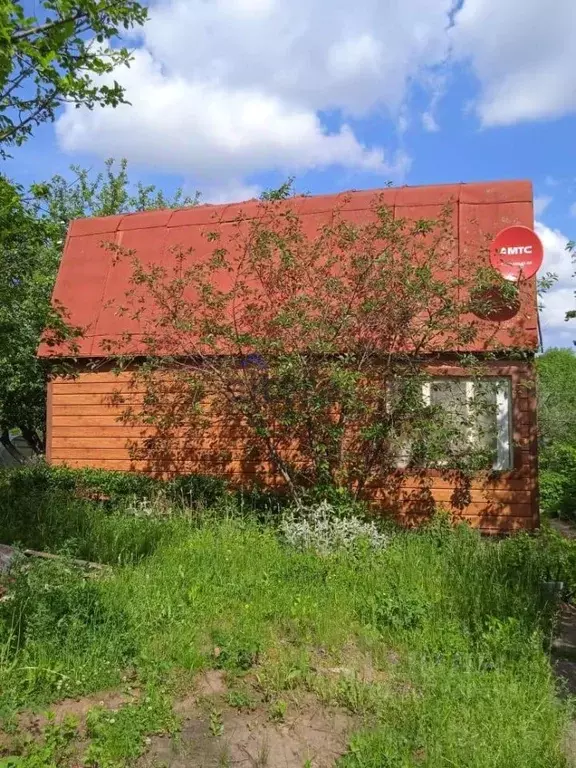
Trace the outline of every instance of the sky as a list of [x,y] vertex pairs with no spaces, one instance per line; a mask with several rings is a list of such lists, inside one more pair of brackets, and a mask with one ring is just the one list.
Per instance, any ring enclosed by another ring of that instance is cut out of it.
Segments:
[[576,322],[564,322],[565,312],[576,307],[574,269],[565,246],[576,232],[576,0],[237,0],[151,0],[148,23],[125,40],[133,49],[132,65],[115,73],[132,105],[90,111],[66,106],[53,125],[42,126],[28,143],[16,151],[8,172],[24,184],[64,172],[72,162],[98,169],[106,157],[128,158],[132,176],[167,190],[182,186],[186,192],[200,191],[206,203],[248,199],[294,175],[296,190],[310,194],[397,185],[528,178],[534,183],[536,228],[545,246],[543,273],[553,271],[559,279],[543,299],[541,322],[545,346],[574,346]]

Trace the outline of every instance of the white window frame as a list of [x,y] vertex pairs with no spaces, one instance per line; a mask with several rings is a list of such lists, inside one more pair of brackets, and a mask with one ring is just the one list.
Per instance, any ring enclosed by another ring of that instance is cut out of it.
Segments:
[[[500,377],[481,377],[485,380],[490,379],[496,383],[496,413],[497,435],[497,449],[496,458],[492,466],[494,471],[510,471],[513,467],[511,417],[511,388],[509,379]],[[448,379],[464,379],[467,405],[470,413],[472,408],[475,392],[474,380],[464,377],[449,376],[445,377],[435,376],[430,380],[422,385],[422,393],[424,404],[430,407],[432,386],[433,381],[440,381]],[[470,427],[468,436],[470,443],[474,445],[474,428]]]

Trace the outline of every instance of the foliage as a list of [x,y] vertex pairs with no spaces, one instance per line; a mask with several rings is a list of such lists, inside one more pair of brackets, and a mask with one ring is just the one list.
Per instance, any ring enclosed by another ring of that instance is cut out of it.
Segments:
[[576,445],[576,355],[572,350],[559,348],[552,348],[536,358],[536,365],[538,381],[538,420],[541,446],[545,449],[555,443],[571,444]]
[[101,583],[87,576],[79,569],[60,561],[25,561],[13,569],[4,588],[4,596],[0,606],[0,636],[3,676],[6,681],[18,678],[18,684],[7,692],[1,706],[18,708],[25,705],[30,697],[33,701],[39,694],[50,692],[50,699],[77,695],[84,690],[119,683],[122,668],[134,654],[134,645],[124,609],[112,603]]
[[176,502],[180,501],[187,506],[205,508],[213,507],[228,494],[227,484],[222,478],[199,475],[181,475],[173,478],[165,486],[165,493],[169,499]]
[[[339,768],[395,768],[399,766],[431,768],[441,765],[464,766],[468,768],[521,768],[524,764],[536,768],[564,768],[567,764],[561,741],[558,736],[563,716],[561,708],[555,700],[553,691],[546,683],[548,676],[544,661],[540,666],[531,660],[528,665],[529,684],[517,686],[513,683],[514,675],[507,669],[496,669],[489,674],[467,666],[431,665],[414,665],[411,669],[416,689],[401,697],[382,696],[377,703],[378,719],[377,727],[367,728],[352,736],[349,752],[337,764]],[[487,700],[498,702],[497,706],[487,706]]]
[[125,563],[137,561],[153,552],[162,541],[178,533],[180,522],[193,523],[202,512],[222,514],[256,514],[262,519],[279,512],[281,504],[272,494],[254,489],[249,492],[229,490],[221,479],[199,475],[181,476],[165,481],[151,478],[143,474],[92,469],[74,469],[63,466],[53,466],[37,461],[29,464],[0,472],[0,541],[4,543],[16,542],[25,547],[50,552],[65,552],[77,558],[108,563]]
[[[572,260],[573,264],[576,263],[576,242],[571,241],[566,244],[566,250],[569,254]],[[576,309],[566,312],[565,320],[567,321],[576,318]],[[575,293],[575,300],[576,298],[576,291]]]
[[[372,202],[373,222],[361,226],[346,219],[344,199],[329,223],[311,237],[295,205],[283,196],[262,201],[254,219],[237,218],[223,241],[220,231],[205,232],[206,248],[187,251],[176,248],[174,269],[140,264],[137,254],[109,244],[118,259],[130,259],[133,267],[132,284],[121,312],[139,323],[138,355],[145,351],[147,364],[132,366],[130,333],[108,341],[109,354],[120,358],[119,367],[133,371],[133,386],[145,392],[143,409],[126,405],[123,422],[153,427],[154,436],[131,443],[132,456],[156,468],[185,461],[190,442],[210,441],[210,459],[243,466],[243,472],[265,477],[270,467],[295,500],[301,500],[307,487],[341,487],[358,497],[371,482],[394,479],[394,470],[403,463],[419,470],[434,464],[441,471],[461,470],[461,475],[493,464],[495,419],[477,420],[478,412],[492,405],[488,384],[472,408],[462,407],[455,418],[441,404],[424,401],[422,386],[430,380],[421,357],[437,349],[452,353],[474,378],[484,370],[476,358],[457,354],[477,332],[478,321],[462,322],[469,300],[461,299],[463,278],[438,274],[437,265],[449,257],[453,239],[449,207],[436,221],[397,219],[377,195]],[[214,417],[243,437],[234,444],[234,456],[214,438]],[[453,386],[451,401],[465,398],[464,387]],[[475,446],[467,438],[473,423],[480,434]]]
[[17,542],[25,547],[44,551],[65,552],[77,558],[108,563],[123,563],[136,561],[151,553],[163,539],[173,534],[175,522],[158,518],[138,517],[123,512],[138,494],[150,493],[156,486],[145,477],[120,473],[107,477],[104,473],[96,471],[74,471],[63,468],[52,468],[39,463],[0,472],[0,540],[5,543]]
[[[61,240],[53,240],[49,223],[41,218],[34,203],[25,201],[23,190],[0,176],[0,435],[5,446],[10,450],[8,430],[17,426],[33,449],[40,451],[42,447],[42,434],[45,417],[45,374],[35,354],[42,331],[56,343],[64,339],[73,339],[76,330],[67,326],[65,309],[50,305],[52,288],[59,261]],[[66,366],[60,366],[60,371],[66,371]]]
[[135,496],[142,498],[149,497],[159,490],[161,482],[142,474],[109,471],[91,468],[72,469],[66,466],[51,466],[39,460],[29,465],[8,470],[0,475],[1,487],[11,487],[15,495],[24,498],[30,497],[36,499],[47,491],[68,491],[85,498],[100,498],[104,501],[117,502],[128,497]]
[[[81,571],[58,564],[37,563],[14,574],[15,582],[5,582],[8,599],[0,603],[0,708],[5,716],[22,706],[39,706],[65,695],[77,695],[112,684],[129,670],[135,684],[148,691],[160,679],[181,681],[187,672],[220,665],[233,677],[255,667],[251,682],[268,703],[290,700],[304,689],[351,710],[370,728],[355,735],[343,765],[416,765],[462,764],[476,768],[500,768],[502,755],[511,768],[529,765],[564,768],[560,742],[567,712],[555,697],[548,659],[542,649],[550,631],[551,609],[542,595],[541,584],[552,561],[575,574],[574,543],[566,541],[564,557],[558,557],[557,538],[522,536],[490,542],[464,527],[453,529],[439,523],[418,532],[397,532],[383,549],[341,550],[328,558],[284,545],[273,529],[245,519],[207,517],[194,527],[184,526],[144,562],[89,581]],[[97,711],[89,716],[90,753],[97,764],[120,765],[140,754],[144,734],[174,727],[169,708],[161,698],[123,708],[116,713]],[[10,629],[22,613],[25,628],[16,643]],[[336,678],[321,671],[344,666],[352,671]],[[376,676],[375,682],[363,682],[366,663]],[[284,707],[271,705],[270,716],[281,716]],[[245,698],[232,701],[232,706],[246,706]]]
[[35,14],[30,14],[31,6],[18,0],[4,0],[0,8],[0,152],[5,153],[2,147],[22,144],[41,123],[54,120],[56,109],[66,103],[85,106],[91,109],[96,105],[116,106],[124,101],[122,88],[117,81],[105,77],[123,64],[127,66],[132,56],[126,47],[114,48],[107,43],[125,30],[143,23],[147,15],[146,8],[134,0],[117,0],[111,3],[106,0],[43,0],[34,8]]
[[330,502],[325,501],[317,505],[298,509],[297,515],[293,512],[284,515],[280,523],[280,531],[288,545],[303,549],[312,549],[323,555],[342,549],[351,550],[363,545],[377,549],[385,547],[389,538],[379,531],[374,521],[367,521],[355,516],[342,517]]
[[554,443],[545,448],[541,456],[540,483],[541,503],[544,510],[550,514],[568,518],[576,519],[576,444]]
[[71,165],[72,180],[56,174],[50,181],[32,184],[31,194],[38,213],[51,228],[51,239],[61,246],[64,241],[69,222],[78,218],[106,216],[164,208],[188,207],[197,204],[199,198],[198,194],[192,197],[185,195],[181,189],[177,189],[173,195],[168,196],[153,185],[146,185],[140,182],[133,185],[129,178],[126,160],[121,160],[116,167],[114,159],[108,159],[105,163],[104,171],[95,174],[77,165]]
[[[47,330],[55,344],[59,339],[76,336],[76,329],[68,328],[65,307],[51,308],[50,299],[69,222],[76,217],[101,216],[160,207],[187,206],[195,203],[197,199],[184,196],[178,190],[173,197],[167,197],[153,187],[140,184],[133,188],[128,178],[126,161],[122,161],[116,169],[112,160],[107,160],[104,173],[92,174],[76,166],[71,167],[76,179],[70,181],[58,175],[46,183],[33,185],[29,193],[0,176],[0,433],[7,436],[9,429],[18,427],[33,448],[40,452],[43,446],[46,400],[46,370],[35,355],[42,332]],[[71,369],[63,363],[52,366],[52,373],[70,373]]]
[[18,749],[18,753],[0,761],[0,768],[52,768],[56,766],[73,764],[81,758],[83,765],[104,768],[120,768],[127,764],[131,764],[145,751],[149,733],[172,733],[176,727],[176,720],[169,700],[161,689],[152,685],[142,696],[140,700],[130,702],[117,709],[107,709],[100,705],[88,711],[83,736],[88,746],[82,745],[78,720],[70,716],[65,717],[62,723],[55,723],[53,715],[49,714],[49,721],[42,731],[40,738],[30,738]]
[[536,359],[538,382],[538,412],[540,455],[540,489],[541,507],[547,514],[576,519],[576,355],[569,349],[551,348]]
[[[11,572],[12,582],[8,600],[0,605],[0,614],[4,636],[9,638],[5,652],[16,653],[23,647],[42,646],[45,650],[51,645],[55,648],[61,648],[68,644],[78,650],[89,646],[96,633],[114,633],[117,637],[122,636],[127,641],[125,616],[104,600],[100,586],[92,579],[84,577],[78,569],[61,560],[33,561],[22,560]],[[56,688],[66,687],[65,676],[56,680]],[[91,632],[85,632],[88,626]]]
[[160,495],[171,502],[178,502],[193,507],[208,507],[214,505],[228,494],[228,489],[223,479],[210,476],[194,475],[177,476],[169,480],[163,480],[140,473],[107,470],[95,468],[71,468],[67,466],[50,465],[39,460],[28,465],[4,471],[0,475],[0,488],[11,488],[15,497],[23,499],[30,498],[37,499],[47,492],[69,492],[79,498],[90,499],[101,502],[111,509],[119,504],[133,499],[144,500],[152,500]]

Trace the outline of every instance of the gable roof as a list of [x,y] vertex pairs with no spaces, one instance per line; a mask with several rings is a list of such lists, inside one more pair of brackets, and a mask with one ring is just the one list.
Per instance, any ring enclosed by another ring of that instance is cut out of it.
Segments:
[[[69,323],[86,329],[78,345],[78,357],[105,357],[104,340],[119,339],[123,333],[135,331],[127,317],[118,315],[117,308],[130,286],[131,267],[126,263],[114,263],[113,253],[104,244],[112,242],[126,249],[134,249],[144,264],[159,264],[169,268],[174,261],[173,247],[193,248],[199,254],[208,253],[210,246],[204,234],[216,227],[222,230],[241,215],[248,218],[256,217],[260,203],[255,200],[237,204],[197,206],[178,210],[160,210],[99,218],[81,219],[71,222],[52,299],[67,310]],[[390,188],[319,196],[293,198],[285,202],[303,218],[305,229],[312,232],[329,221],[330,213],[341,203],[344,214],[359,224],[370,219],[370,205],[377,193],[398,217],[419,219],[436,217],[447,203],[453,204],[454,250],[454,268],[464,271],[469,267],[489,266],[485,247],[487,240],[505,227],[516,224],[533,227],[532,184],[527,181],[501,181],[497,182]],[[469,351],[480,351],[486,347],[488,337],[500,347],[512,346],[536,349],[538,345],[538,327],[535,278],[520,286],[520,308],[513,317],[497,324],[489,323],[470,346]],[[42,342],[37,353],[42,357],[62,356],[65,351]]]

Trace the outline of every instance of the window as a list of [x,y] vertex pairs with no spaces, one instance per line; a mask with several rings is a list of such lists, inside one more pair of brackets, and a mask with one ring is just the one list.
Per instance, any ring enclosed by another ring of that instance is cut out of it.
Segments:
[[429,420],[429,425],[399,443],[397,467],[402,468],[413,466],[448,466],[460,464],[485,468],[490,466],[495,470],[506,470],[512,468],[511,437],[511,400],[509,379],[489,377],[468,378],[461,377],[436,377],[421,383],[422,404],[432,409],[433,418]]

